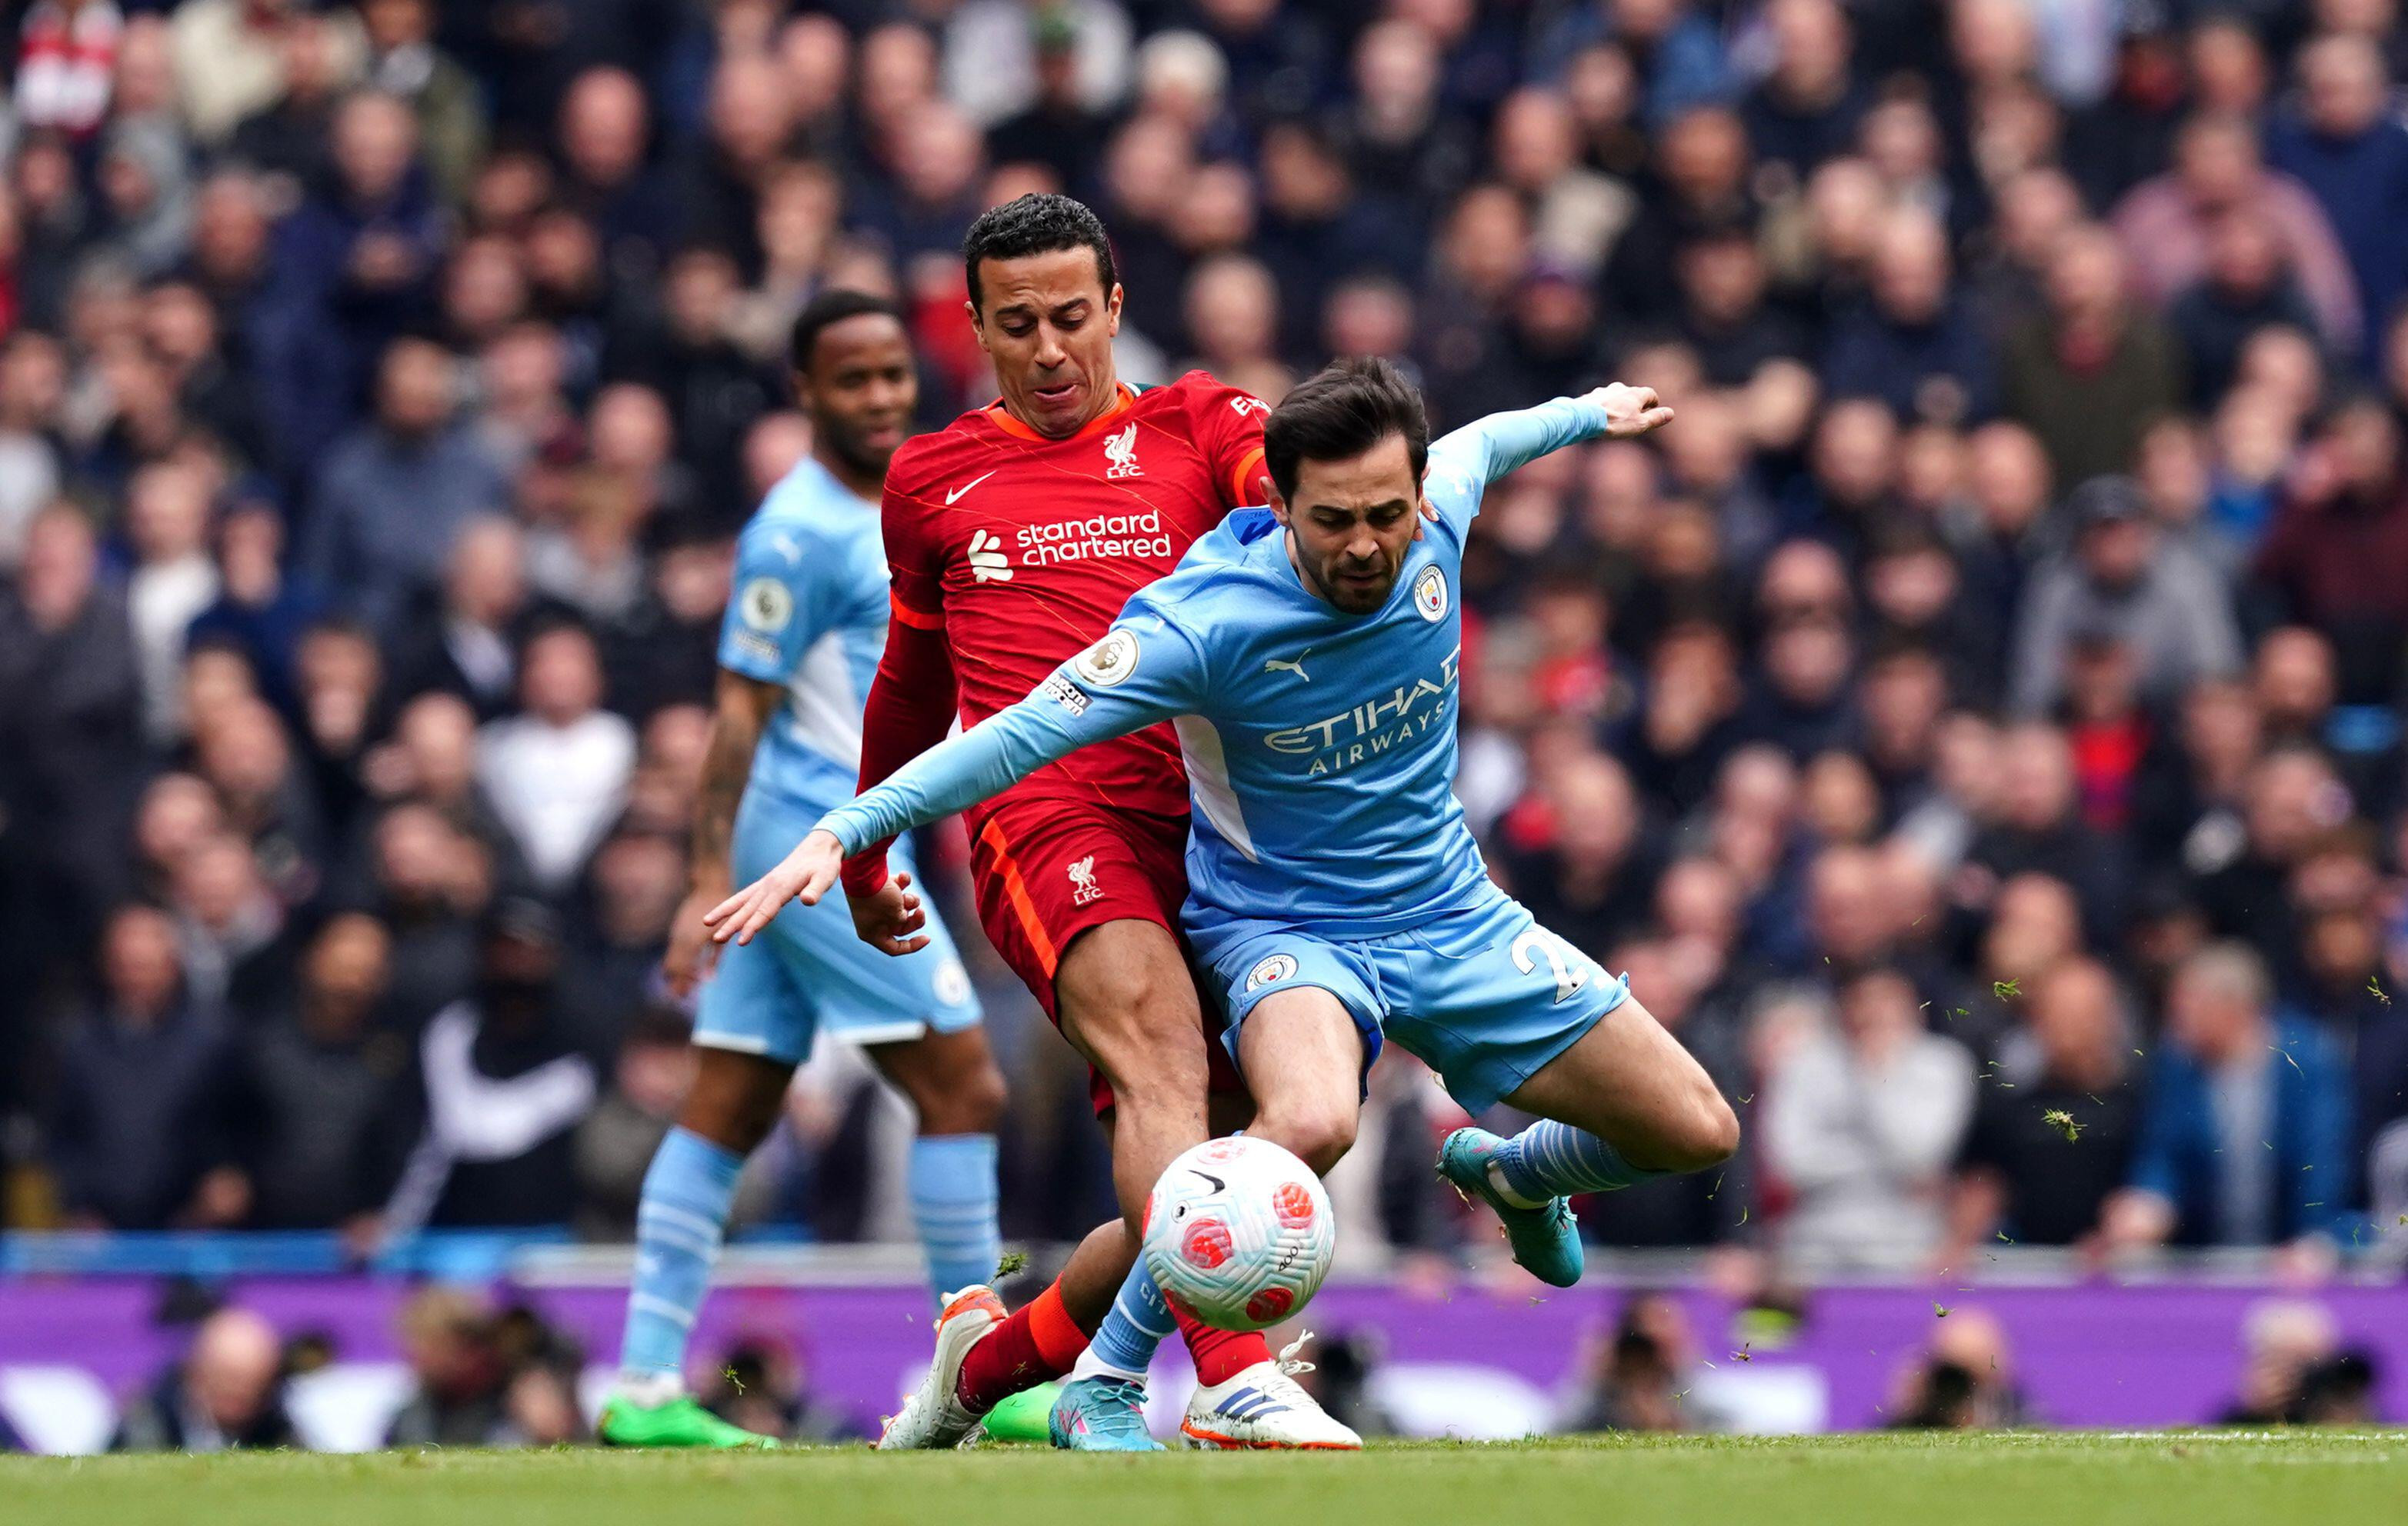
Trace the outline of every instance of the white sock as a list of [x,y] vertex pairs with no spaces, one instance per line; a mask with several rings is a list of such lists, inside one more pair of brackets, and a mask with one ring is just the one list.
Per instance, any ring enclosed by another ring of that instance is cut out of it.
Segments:
[[1114,1377],[1144,1385],[1148,1378],[1144,1372],[1134,1372],[1108,1362],[1098,1354],[1096,1348],[1091,1344],[1081,1355],[1065,1379],[1065,1383],[1103,1376]]
[[1507,1182],[1498,1162],[1493,1162],[1486,1166],[1486,1177],[1491,1187],[1505,1203],[1515,1208],[1529,1209],[1542,1206],[1542,1203],[1530,1201],[1515,1191]]
[[681,1376],[675,1373],[621,1371],[613,1391],[631,1404],[643,1407],[655,1407],[684,1395],[685,1388]]

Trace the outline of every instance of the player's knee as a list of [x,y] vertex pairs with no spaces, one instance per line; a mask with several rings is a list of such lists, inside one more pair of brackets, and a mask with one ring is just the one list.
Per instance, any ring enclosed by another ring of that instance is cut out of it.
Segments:
[[1672,1151],[1679,1158],[1675,1169],[1698,1172],[1727,1161],[1738,1149],[1741,1129],[1734,1111],[1715,1089],[1709,1085],[1689,1107]]
[[1008,1091],[1005,1077],[991,1057],[982,1057],[978,1062],[963,1067],[952,1075],[939,1096],[920,1106],[924,1132],[938,1134],[992,1134],[996,1132],[1006,1106]]
[[1291,1104],[1265,1108],[1248,1131],[1250,1135],[1266,1138],[1290,1150],[1319,1174],[1326,1173],[1345,1156],[1356,1139],[1360,1109],[1333,1102]]

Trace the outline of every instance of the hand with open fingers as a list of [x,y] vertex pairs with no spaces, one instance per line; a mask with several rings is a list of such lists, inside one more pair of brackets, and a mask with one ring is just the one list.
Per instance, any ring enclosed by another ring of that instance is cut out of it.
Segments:
[[781,912],[789,900],[798,900],[806,906],[815,905],[837,881],[843,856],[842,845],[833,834],[815,828],[792,852],[767,874],[726,898],[704,917],[715,942],[747,944]]
[[867,943],[887,954],[899,957],[926,947],[930,938],[922,931],[927,919],[919,896],[912,891],[910,873],[896,873],[877,891],[866,896],[847,893],[857,934]]
[[1644,435],[1671,422],[1674,417],[1673,409],[1662,404],[1653,388],[1611,383],[1589,392],[1587,400],[1599,406],[1608,417],[1608,437],[1626,438]]

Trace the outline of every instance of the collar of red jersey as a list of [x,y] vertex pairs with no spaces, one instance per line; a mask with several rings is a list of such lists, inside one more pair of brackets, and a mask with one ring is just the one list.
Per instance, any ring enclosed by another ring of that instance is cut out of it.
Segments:
[[[1015,436],[1040,443],[1061,443],[1040,434],[1009,412],[999,398],[983,410],[998,428]],[[1077,440],[1096,432],[1132,405],[1137,393],[1136,390],[1125,382],[1117,382],[1117,398],[1112,405],[1067,439]]]

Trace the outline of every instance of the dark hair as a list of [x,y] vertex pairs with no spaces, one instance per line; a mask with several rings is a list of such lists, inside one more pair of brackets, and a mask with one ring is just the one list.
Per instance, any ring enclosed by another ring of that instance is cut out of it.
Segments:
[[1428,437],[1427,417],[1420,392],[1393,363],[1381,357],[1340,359],[1289,392],[1266,421],[1264,437],[1266,465],[1283,496],[1294,493],[1301,462],[1340,460],[1361,454],[1390,435],[1401,435],[1406,442],[1412,474],[1418,483],[1426,464]]
[[796,372],[809,372],[817,341],[824,331],[836,323],[865,315],[883,315],[909,328],[900,307],[889,299],[855,290],[831,288],[812,298],[796,318],[790,334],[789,361]]
[[983,260],[1016,258],[1084,247],[1094,252],[1100,282],[1107,296],[1118,278],[1106,230],[1094,211],[1077,199],[1055,193],[1030,193],[982,213],[971,225],[964,239],[963,251],[968,293],[974,308],[982,303],[979,266]]

